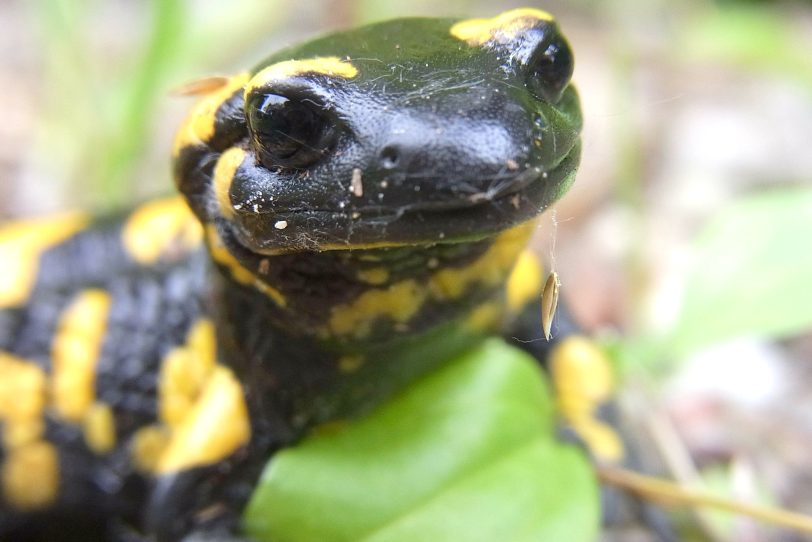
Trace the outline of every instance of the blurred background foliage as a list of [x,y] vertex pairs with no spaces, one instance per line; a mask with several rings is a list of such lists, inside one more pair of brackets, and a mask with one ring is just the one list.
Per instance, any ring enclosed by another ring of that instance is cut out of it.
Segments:
[[[602,337],[624,376],[624,406],[639,430],[665,458],[660,465],[688,484],[704,483],[732,496],[776,503],[812,514],[812,285],[812,53],[812,3],[807,1],[617,0],[551,0],[539,6],[557,15],[577,54],[576,79],[585,108],[583,167],[573,191],[543,221],[536,245],[562,276],[562,293],[585,328]],[[395,16],[481,16],[518,6],[519,2],[468,0],[394,2],[375,0],[3,0],[0,13],[0,217],[10,218],[78,206],[106,211],[172,190],[168,166],[172,135],[191,99],[171,96],[170,90],[198,77],[230,73],[254,64],[270,51],[327,30]],[[751,522],[700,516],[701,540],[796,540]]]

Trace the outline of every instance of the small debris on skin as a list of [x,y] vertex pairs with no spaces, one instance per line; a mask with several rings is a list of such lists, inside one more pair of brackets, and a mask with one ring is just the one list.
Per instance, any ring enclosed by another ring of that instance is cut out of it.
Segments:
[[260,274],[264,275],[268,273],[270,268],[270,262],[268,258],[264,258],[259,262],[258,271]]
[[288,225],[287,221],[283,220],[282,220],[275,222],[274,226],[276,229],[281,230],[285,229]]
[[350,190],[354,196],[359,197],[363,197],[362,171],[360,168],[354,168],[352,172],[352,176],[351,181]]

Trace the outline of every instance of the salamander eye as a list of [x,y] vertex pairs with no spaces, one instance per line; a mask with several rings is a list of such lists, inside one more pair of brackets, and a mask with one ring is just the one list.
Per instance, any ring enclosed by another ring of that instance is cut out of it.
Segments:
[[569,44],[557,33],[551,40],[542,43],[532,57],[530,63],[530,70],[528,74],[528,83],[537,97],[554,103],[558,101],[571,78],[574,67],[573,56]]
[[257,94],[250,97],[246,106],[248,124],[260,162],[266,167],[275,167],[304,168],[316,162],[328,151],[333,139],[334,132],[331,121],[326,115],[324,110],[311,100],[297,100],[274,94]]

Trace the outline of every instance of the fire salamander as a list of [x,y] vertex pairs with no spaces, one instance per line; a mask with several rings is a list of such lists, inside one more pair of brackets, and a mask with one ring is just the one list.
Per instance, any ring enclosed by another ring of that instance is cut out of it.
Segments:
[[[398,389],[487,336],[541,338],[538,303],[543,271],[525,248],[537,216],[571,186],[579,159],[581,118],[570,49],[550,14],[534,9],[516,9],[490,19],[400,19],[333,34],[276,53],[251,70],[206,89],[177,134],[173,150],[174,178],[182,197],[153,201],[123,216],[96,220],[74,213],[0,227],[0,537],[3,541],[54,540],[171,541],[213,535],[239,537],[240,514],[267,459],[318,423],[370,409]],[[562,414],[607,456],[619,455],[619,443],[593,416],[593,405],[609,392],[608,376],[595,379],[585,393],[565,384],[580,381],[595,355],[581,339],[570,336],[543,355],[555,363],[562,400]]]

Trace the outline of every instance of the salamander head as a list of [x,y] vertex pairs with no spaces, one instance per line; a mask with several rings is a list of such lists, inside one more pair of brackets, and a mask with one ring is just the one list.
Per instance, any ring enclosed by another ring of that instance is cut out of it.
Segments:
[[[353,261],[384,261],[388,278],[381,285],[427,273],[432,262],[459,266],[486,250],[494,241],[521,228],[562,195],[572,182],[579,158],[581,118],[577,94],[570,81],[574,61],[568,45],[551,16],[539,10],[519,8],[490,19],[457,20],[416,18],[393,20],[327,36],[274,54],[252,71],[231,78],[226,85],[201,99],[177,135],[175,154],[175,180],[199,218],[208,226],[215,260],[234,272],[259,276],[269,257],[322,258],[329,252],[351,253]],[[397,260],[419,261],[414,273]],[[507,273],[522,244],[508,256]]]

